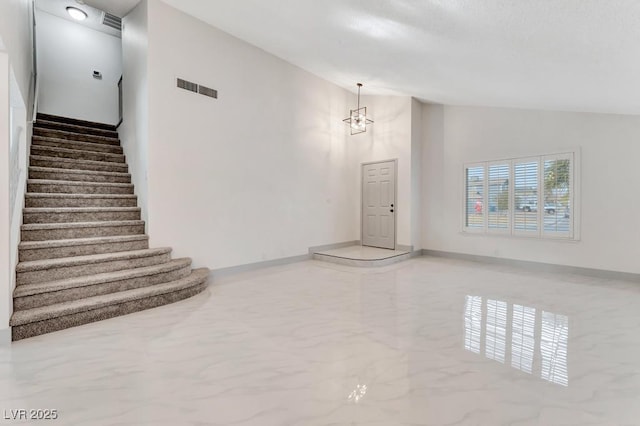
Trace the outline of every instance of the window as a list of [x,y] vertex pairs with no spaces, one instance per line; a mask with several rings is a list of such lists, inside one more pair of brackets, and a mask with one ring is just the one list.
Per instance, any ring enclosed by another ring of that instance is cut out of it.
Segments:
[[464,230],[468,232],[569,239],[575,239],[574,226],[576,213],[574,176],[576,152],[566,153],[471,164],[465,166],[465,189]]

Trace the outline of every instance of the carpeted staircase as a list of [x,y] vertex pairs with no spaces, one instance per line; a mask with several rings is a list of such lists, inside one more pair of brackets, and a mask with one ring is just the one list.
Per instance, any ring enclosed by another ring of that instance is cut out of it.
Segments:
[[14,295],[14,313],[11,319],[12,339],[16,340],[171,303],[199,293],[206,287],[209,271],[205,268],[192,270],[190,258],[171,259],[171,248],[149,248],[148,240],[124,155],[114,126],[42,114],[38,115],[33,131],[29,172]]

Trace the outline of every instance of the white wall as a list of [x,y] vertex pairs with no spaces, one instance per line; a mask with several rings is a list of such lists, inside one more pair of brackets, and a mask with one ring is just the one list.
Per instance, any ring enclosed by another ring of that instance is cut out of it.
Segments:
[[10,65],[15,75],[23,100],[30,100],[30,93],[31,77],[33,69],[32,50],[32,41],[31,34],[32,30],[31,19],[32,13],[31,9],[32,5],[30,0],[2,0],[0,3],[0,51],[6,51],[9,56]]
[[[361,203],[361,163],[397,159],[397,188],[395,212],[396,216],[396,235],[397,245],[412,246],[411,218],[412,206],[411,172],[412,134],[412,101],[411,97],[387,96],[361,96],[361,106],[367,106],[367,113],[374,122],[371,126],[367,126],[367,132],[347,137],[346,143],[349,150],[348,162],[352,169],[351,173],[352,185],[358,189],[351,200],[352,224],[357,230],[360,239]],[[356,97],[352,94],[349,98],[349,107],[355,108]],[[342,114],[344,119],[348,114],[348,108]]]
[[[424,199],[423,248],[444,251],[636,273],[640,272],[636,245],[640,238],[640,227],[636,224],[640,213],[640,200],[637,189],[640,184],[637,165],[640,154],[640,116],[631,116],[471,107],[425,106],[423,113],[424,154],[423,169]],[[469,162],[541,154],[579,147],[581,154],[581,239],[577,242],[461,234],[461,225],[463,186],[463,163]]]
[[[118,112],[118,92],[117,83],[122,73],[122,51],[120,38],[106,34],[36,9],[36,28],[38,71],[40,82],[39,112],[111,124],[115,124],[119,121]],[[92,77],[93,70],[99,70],[103,76],[101,81]]]
[[[359,230],[353,214],[353,195],[358,193],[353,176],[352,160],[347,154],[346,130],[342,121],[352,100],[346,91],[160,2],[149,2],[149,108],[148,227],[152,246],[173,246],[175,256],[191,256],[195,265],[219,268],[305,254],[310,246],[359,239]],[[175,88],[177,76],[218,89],[220,98],[216,100]]]
[[119,135],[127,161],[138,200],[138,204],[142,209],[142,220],[148,220],[147,182],[148,160],[148,109],[149,105],[147,73],[148,49],[147,0],[142,0],[123,20],[122,43],[123,65],[123,121],[118,129]]
[[0,196],[0,342],[10,342],[9,321],[12,314],[12,295],[15,284],[15,269],[19,239],[19,229],[22,218],[21,212],[23,203],[25,186],[27,141],[30,130],[27,121],[27,105],[31,105],[31,85],[33,72],[31,27],[31,3],[27,0],[7,0],[0,3],[0,130]]

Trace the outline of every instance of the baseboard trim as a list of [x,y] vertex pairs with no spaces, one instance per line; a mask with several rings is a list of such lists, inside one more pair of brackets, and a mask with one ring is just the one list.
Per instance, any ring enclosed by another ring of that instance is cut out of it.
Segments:
[[6,346],[11,344],[12,340],[12,329],[13,328],[9,327],[8,328],[0,330],[0,346]]
[[311,247],[309,247],[308,252],[311,256],[312,255],[317,252],[322,251],[335,249],[353,246],[357,245],[361,245],[361,240],[356,240],[352,241],[329,244]]
[[275,266],[287,265],[288,264],[295,263],[311,259],[312,254],[304,254],[306,255],[301,255],[275,259],[271,260],[223,268],[216,269],[212,269],[209,276],[211,280],[222,278],[241,273],[248,272]]
[[422,256],[428,256],[463,260],[477,262],[517,267],[530,270],[536,272],[543,272],[566,273],[589,276],[597,278],[628,281],[640,282],[640,274],[615,271],[572,266],[520,260],[478,255],[423,249]]

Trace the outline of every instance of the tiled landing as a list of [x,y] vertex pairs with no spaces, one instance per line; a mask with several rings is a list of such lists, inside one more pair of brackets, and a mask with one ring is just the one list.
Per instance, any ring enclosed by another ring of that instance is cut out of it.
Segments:
[[314,253],[313,259],[344,265],[363,267],[384,266],[400,262],[410,258],[411,252],[407,250],[391,250],[357,245],[346,247],[320,251]]

